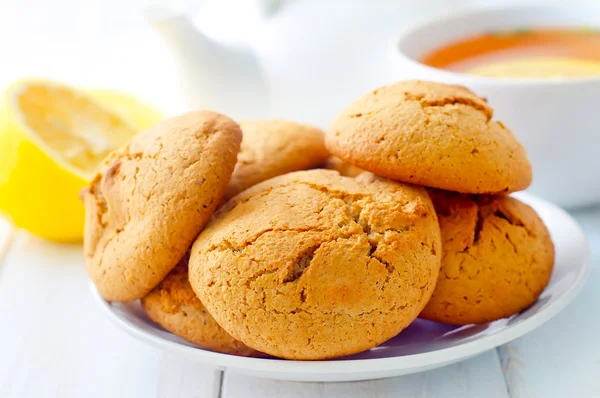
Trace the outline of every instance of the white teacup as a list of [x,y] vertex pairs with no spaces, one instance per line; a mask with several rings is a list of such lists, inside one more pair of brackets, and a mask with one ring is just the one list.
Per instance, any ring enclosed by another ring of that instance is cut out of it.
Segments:
[[495,111],[495,118],[500,120],[511,129],[525,146],[533,167],[534,181],[529,191],[565,207],[576,207],[600,202],[600,76],[582,78],[534,79],[491,78],[445,71],[422,64],[418,60],[433,50],[466,37],[490,31],[542,27],[579,27],[586,26],[600,28],[600,6],[516,6],[511,8],[474,10],[420,24],[405,31],[394,45],[395,72],[397,80],[412,78],[452,83],[466,86],[487,99]]

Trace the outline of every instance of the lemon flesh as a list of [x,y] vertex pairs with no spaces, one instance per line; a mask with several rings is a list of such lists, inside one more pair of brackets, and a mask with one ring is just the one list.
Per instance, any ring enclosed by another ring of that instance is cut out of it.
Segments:
[[531,57],[512,60],[501,61],[484,64],[470,69],[468,73],[476,75],[491,77],[524,78],[545,78],[578,77],[600,75],[600,61],[585,60],[570,58],[538,57]]
[[163,119],[162,115],[152,106],[141,102],[134,97],[128,94],[109,90],[95,89],[86,90],[91,97],[101,105],[118,115],[125,120],[138,131],[144,130],[156,124]]
[[24,129],[29,131],[32,136],[36,136],[47,145],[56,155],[61,157],[68,163],[80,169],[86,175],[92,174],[97,168],[106,155],[129,139],[136,132],[124,119],[102,107],[91,99],[65,86],[39,83],[31,83],[20,86],[13,94],[14,113],[20,117]]
[[108,153],[121,146],[135,134],[138,130],[122,117],[80,91],[61,84],[42,81],[23,81],[13,85],[6,91],[0,121],[0,209],[14,224],[46,239],[63,242],[81,242],[84,222],[84,207],[77,193],[88,184],[96,169]]

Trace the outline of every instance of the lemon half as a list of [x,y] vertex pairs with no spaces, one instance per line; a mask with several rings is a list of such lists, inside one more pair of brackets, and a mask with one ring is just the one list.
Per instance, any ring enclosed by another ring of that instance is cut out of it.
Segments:
[[79,242],[82,238],[84,219],[84,207],[78,196],[79,191],[88,184],[96,169],[108,153],[121,146],[138,131],[137,126],[93,97],[75,89],[59,83],[35,80],[15,82],[5,93],[2,113],[0,119],[0,211],[6,214],[15,225],[47,239],[63,242]]

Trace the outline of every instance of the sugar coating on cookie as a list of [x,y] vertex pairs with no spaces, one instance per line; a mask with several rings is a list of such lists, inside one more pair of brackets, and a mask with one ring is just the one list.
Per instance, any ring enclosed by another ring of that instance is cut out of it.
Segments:
[[524,149],[512,133],[500,122],[492,120],[493,112],[485,100],[464,87],[423,81],[405,81],[376,89],[350,104],[331,124],[326,134],[326,145],[332,154],[353,165],[383,176],[400,181],[465,193],[490,193],[511,192],[524,189],[530,185],[532,178],[532,170]]
[[164,280],[147,295],[141,299],[141,303],[149,318],[174,334],[200,347],[223,353],[245,356],[254,356],[260,354],[236,340],[221,328],[194,293],[189,283],[188,276],[188,260],[187,255],[167,276]]
[[366,171],[350,164],[345,162],[339,158],[334,156],[330,156],[325,164],[325,168],[328,169],[337,171],[340,175],[348,177],[355,177]]
[[257,120],[240,122],[243,138],[237,164],[226,192],[225,199],[229,199],[244,190],[262,181],[287,173],[314,168],[323,165],[329,155],[324,143],[324,133],[316,127],[285,120]]
[[505,196],[471,196],[437,190],[429,190],[441,225],[443,255],[442,264],[436,288],[431,299],[420,316],[426,319],[458,325],[489,322],[516,314],[533,304],[549,282],[554,262],[554,248],[549,233],[534,209],[514,198]]
[[221,199],[234,168],[241,141],[240,127],[229,118],[210,111],[199,111],[166,120],[138,134],[123,148],[109,155],[88,188],[81,191],[86,209],[86,222],[84,234],[84,248],[88,273],[103,297],[111,301],[128,301],[141,298],[156,286],[178,263],[208,220]]
[[332,358],[368,350],[394,336],[411,323],[426,304],[433,290],[440,266],[441,252],[439,224],[427,193],[423,188],[379,178],[367,172],[352,180],[329,170],[313,170],[292,173],[269,180],[244,191],[219,210],[193,245],[190,258],[190,282],[195,292],[221,326],[235,338],[260,351],[283,358],[311,360]]

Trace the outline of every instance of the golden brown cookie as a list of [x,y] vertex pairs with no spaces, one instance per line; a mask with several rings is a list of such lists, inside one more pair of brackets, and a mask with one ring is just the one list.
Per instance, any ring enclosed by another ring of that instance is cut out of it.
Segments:
[[515,198],[504,196],[471,196],[437,190],[429,190],[440,221],[443,252],[442,266],[434,294],[420,316],[427,319],[458,325],[489,322],[518,313],[534,303],[549,281],[554,263],[554,247],[546,227],[533,209]]
[[312,170],[292,173],[263,182],[243,192],[220,209],[193,245],[190,258],[190,282],[195,292],[221,326],[234,337],[249,346],[271,355],[292,359],[312,360],[332,358],[364,351],[392,338],[413,321],[431,296],[439,270],[441,253],[439,224],[427,193],[423,188],[379,178],[367,172],[353,179],[328,170]]
[[524,149],[515,137],[502,123],[492,120],[493,112],[484,99],[479,97],[464,87],[423,81],[404,81],[376,89],[349,105],[332,123],[326,134],[326,145],[332,154],[355,166],[395,180],[466,193],[495,193],[516,191],[528,187],[532,178],[532,170]]
[[243,132],[243,138],[237,164],[229,185],[226,192],[225,199],[229,199],[244,190],[258,183],[279,175],[285,174],[290,172],[314,168],[323,164],[329,155],[324,143],[323,132],[318,128],[290,121],[278,120],[258,120],[241,122],[240,126]]
[[366,171],[347,163],[343,161],[339,158],[331,155],[328,159],[325,165],[325,169],[335,170],[339,172],[343,176],[351,177],[355,177]]
[[89,187],[81,191],[86,209],[86,222],[84,234],[84,247],[88,272],[102,296],[109,301],[129,301],[143,297],[159,283],[177,264],[206,223],[222,197],[235,165],[241,139],[241,132],[238,125],[227,117],[209,111],[201,111],[187,114],[164,121],[137,135],[123,148],[110,154]]
[[167,276],[163,281],[141,300],[142,305],[150,319],[174,334],[198,346],[214,351],[230,354],[246,356],[251,356],[260,354],[248,347],[225,332],[218,324],[202,304],[193,291],[188,281],[188,257],[186,256]]

